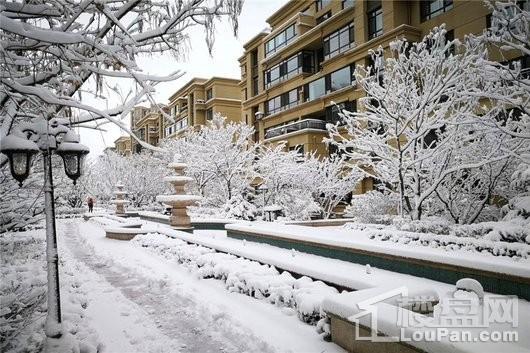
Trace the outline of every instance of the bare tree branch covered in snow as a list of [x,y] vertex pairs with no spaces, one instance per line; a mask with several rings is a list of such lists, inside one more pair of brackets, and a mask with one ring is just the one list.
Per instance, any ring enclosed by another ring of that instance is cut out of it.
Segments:
[[[69,117],[75,126],[101,119],[107,119],[133,135],[126,125],[121,121],[136,104],[146,99],[154,104],[153,93],[158,83],[174,80],[182,76],[179,70],[162,77],[145,74],[136,60],[143,55],[166,53],[181,57],[188,45],[188,30],[194,26],[203,26],[205,30],[205,39],[210,52],[214,43],[215,21],[227,16],[237,34],[237,20],[242,8],[242,0],[187,0],[172,2],[159,2],[147,0],[100,2],[96,1],[64,2],[50,0],[34,3],[0,1],[0,39],[2,43],[0,59],[0,80],[2,88],[0,95],[1,137],[6,135],[19,120],[47,119],[58,114]],[[104,111],[81,101],[81,92],[99,97],[103,88],[112,79],[128,80],[137,90],[124,95],[122,104]],[[1,165],[5,165],[5,159],[2,155]],[[148,143],[138,142],[149,148]]]

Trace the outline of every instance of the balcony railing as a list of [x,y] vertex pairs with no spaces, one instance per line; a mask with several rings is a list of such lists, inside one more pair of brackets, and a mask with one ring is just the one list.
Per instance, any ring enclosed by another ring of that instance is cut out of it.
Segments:
[[306,120],[299,121],[282,126],[278,127],[272,128],[266,131],[265,135],[265,139],[268,139],[295,132],[306,129],[326,130],[326,122],[322,120],[314,119],[304,119]]

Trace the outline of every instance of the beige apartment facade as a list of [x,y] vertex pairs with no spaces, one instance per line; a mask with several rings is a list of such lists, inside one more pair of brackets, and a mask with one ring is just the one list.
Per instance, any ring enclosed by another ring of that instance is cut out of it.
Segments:
[[[154,146],[158,146],[159,142],[163,137],[163,127],[164,113],[168,113],[168,109],[165,105],[158,104],[158,106],[154,105],[148,108],[141,106],[134,107],[130,114],[130,124],[132,132],[142,141]],[[131,153],[139,153],[143,149],[136,139],[131,138]]]
[[241,101],[239,85],[240,80],[220,77],[213,77],[209,79],[199,78],[193,78],[170,97],[168,106],[169,112],[174,121],[173,122],[166,118],[164,122],[163,137],[166,138],[178,137],[190,127],[197,128],[204,125],[218,113],[227,118],[227,121],[240,121],[241,117]]
[[353,73],[356,65],[374,65],[368,51],[380,47],[388,48],[389,43],[397,38],[405,38],[410,41],[419,41],[434,27],[445,23],[449,38],[461,38],[470,33],[480,34],[488,25],[490,10],[480,1],[441,0],[437,1],[405,1],[325,0],[311,1],[291,0],[267,19],[271,31],[258,34],[244,45],[244,54],[239,60],[241,72],[242,119],[255,127],[257,142],[285,142],[288,149],[294,149],[304,152],[316,152],[323,157],[333,153],[322,141],[327,136],[326,123],[337,123],[339,109],[357,110],[359,100],[365,93],[357,86]]
[[113,151],[121,155],[128,156],[130,155],[132,151],[131,146],[131,137],[129,136],[120,136],[119,138],[114,141],[114,148],[112,148]]

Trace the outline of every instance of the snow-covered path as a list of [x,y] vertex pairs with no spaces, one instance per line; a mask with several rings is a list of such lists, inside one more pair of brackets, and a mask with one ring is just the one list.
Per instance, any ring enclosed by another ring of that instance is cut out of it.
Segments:
[[103,229],[90,222],[69,221],[59,223],[60,243],[63,261],[82,270],[81,280],[89,283],[87,315],[105,348],[105,352],[121,353],[130,352],[285,352],[342,352],[340,348],[333,344],[322,341],[312,327],[301,322],[296,318],[271,305],[240,294],[227,292],[218,280],[200,280],[182,266],[161,259],[148,252],[129,243],[105,238]]

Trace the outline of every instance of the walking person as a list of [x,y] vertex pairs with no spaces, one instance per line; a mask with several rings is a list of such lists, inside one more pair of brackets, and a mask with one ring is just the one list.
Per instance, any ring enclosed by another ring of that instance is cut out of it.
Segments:
[[89,196],[87,200],[87,204],[89,209],[89,213],[92,213],[93,211],[94,201],[93,197]]

